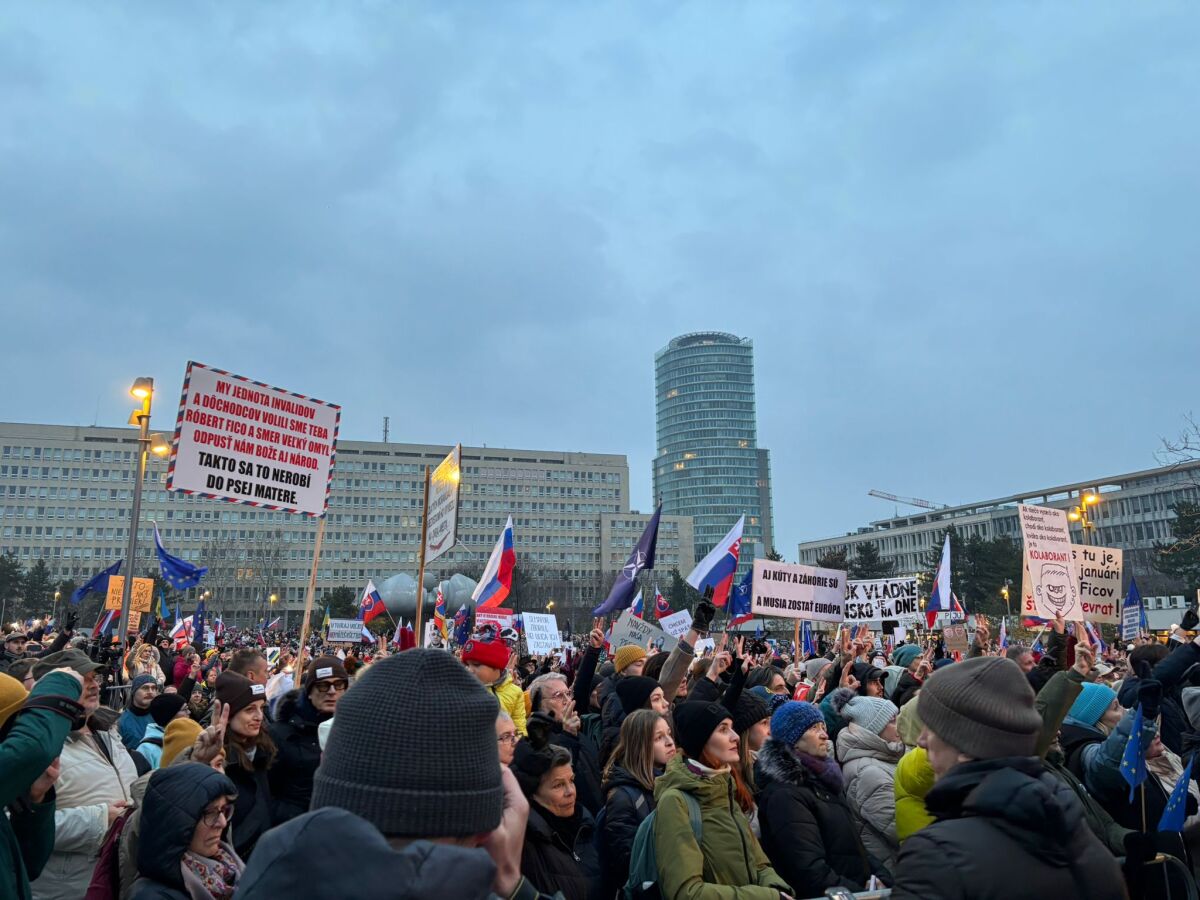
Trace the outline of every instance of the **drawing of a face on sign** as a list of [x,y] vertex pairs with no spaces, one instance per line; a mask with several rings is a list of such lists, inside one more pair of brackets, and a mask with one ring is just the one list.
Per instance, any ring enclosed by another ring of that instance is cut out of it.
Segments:
[[1041,570],[1041,584],[1036,588],[1040,602],[1055,613],[1065,616],[1073,610],[1077,601],[1068,570],[1064,565],[1056,563],[1043,563]]

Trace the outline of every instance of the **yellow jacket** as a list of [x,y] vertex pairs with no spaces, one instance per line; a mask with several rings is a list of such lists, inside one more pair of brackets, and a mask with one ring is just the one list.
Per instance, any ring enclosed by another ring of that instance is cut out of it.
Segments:
[[904,755],[896,767],[894,785],[896,802],[895,807],[896,829],[898,839],[901,843],[914,833],[933,823],[934,819],[926,810],[924,797],[934,785],[935,777],[924,749],[916,747]]
[[507,672],[499,681],[488,688],[496,697],[502,709],[510,715],[518,733],[522,736],[527,735],[525,695],[521,688],[510,680]]

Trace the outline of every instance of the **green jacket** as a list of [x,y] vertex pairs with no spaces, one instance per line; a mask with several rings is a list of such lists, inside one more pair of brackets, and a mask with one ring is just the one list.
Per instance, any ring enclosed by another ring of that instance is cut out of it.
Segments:
[[[659,887],[665,900],[778,900],[781,892],[790,893],[788,885],[771,867],[735,798],[732,777],[728,771],[707,778],[690,770],[681,755],[676,755],[656,782],[655,852],[659,868]],[[700,804],[703,829],[701,845],[697,845],[689,820],[686,803],[676,792],[691,793]]]
[[[53,849],[55,833],[55,805],[53,789],[40,804],[31,803],[26,796],[31,786],[60,753],[72,723],[64,716],[50,710],[34,709],[18,715],[6,737],[0,743],[0,807],[9,807],[10,816],[0,815],[0,897],[27,900],[31,897],[29,881],[39,876]],[[78,700],[82,691],[79,683],[66,674],[51,672],[35,684],[30,696],[55,695]]]

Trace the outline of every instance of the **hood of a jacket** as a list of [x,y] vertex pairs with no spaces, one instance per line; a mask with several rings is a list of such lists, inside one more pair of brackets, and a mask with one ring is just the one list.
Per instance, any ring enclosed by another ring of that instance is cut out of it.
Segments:
[[975,761],[956,766],[934,785],[925,798],[927,810],[939,820],[975,817],[986,818],[1020,844],[1027,852],[1053,865],[1069,865],[1068,843],[1082,823],[1084,812],[1078,800],[1068,786],[1044,768],[1040,760],[1033,757],[1012,757],[1000,759]]
[[310,896],[314,885],[320,885],[322,895],[353,897],[357,900],[403,900],[451,896],[465,900],[483,900],[490,897],[496,869],[486,850],[418,841],[395,850],[371,823],[338,807],[326,807],[303,814],[263,834],[238,885],[237,900],[278,900],[283,897]]
[[615,788],[622,787],[630,787],[641,792],[647,790],[636,778],[623,767],[614,764],[612,768],[608,779],[604,785],[605,794]]
[[1200,731],[1200,687],[1189,687],[1181,689],[1181,702],[1190,728],[1194,731]]
[[874,733],[852,722],[847,725],[839,734],[837,740],[837,758],[842,765],[857,759],[868,758],[895,765],[904,753],[904,745],[901,741],[890,744]]
[[198,820],[207,805],[221,796],[236,796],[237,790],[228,777],[206,765],[198,763],[185,763],[156,771],[149,779],[143,800],[137,858],[138,871],[149,878],[180,889],[184,885],[179,861],[191,842]]
[[151,721],[147,726],[142,738],[142,742],[145,742],[147,739],[156,737],[160,739],[164,737],[164,729],[157,722]]
[[657,802],[666,790],[673,788],[693,795],[700,803],[702,807],[726,805],[732,788],[732,777],[728,771],[709,777],[702,776],[692,771],[687,765],[682,754],[677,754],[669,763],[663,775],[656,780],[654,794]]
[[307,700],[306,696],[298,689],[292,689],[277,700],[274,716],[275,721],[281,723],[291,723],[300,728],[310,728],[314,729],[323,721],[332,716],[322,716]]
[[812,787],[816,785],[816,778],[795,756],[787,745],[777,739],[767,739],[758,755],[755,765],[755,780],[757,789],[761,791],[773,783]]

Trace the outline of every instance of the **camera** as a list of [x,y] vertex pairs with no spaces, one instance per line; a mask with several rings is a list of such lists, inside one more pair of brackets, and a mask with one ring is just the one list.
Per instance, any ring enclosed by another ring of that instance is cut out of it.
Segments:
[[748,654],[754,656],[760,656],[772,652],[769,645],[764,639],[756,638],[749,641],[746,645],[745,649]]

